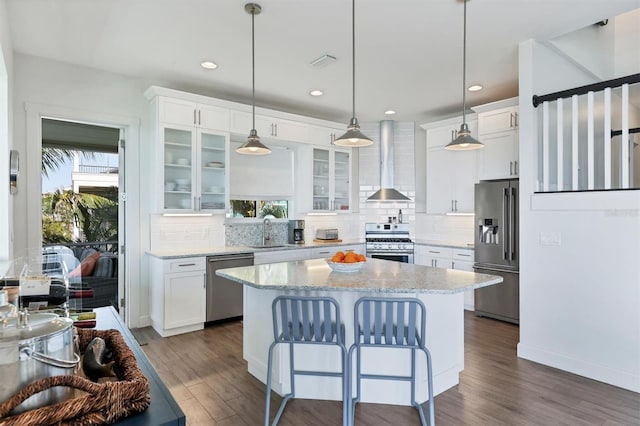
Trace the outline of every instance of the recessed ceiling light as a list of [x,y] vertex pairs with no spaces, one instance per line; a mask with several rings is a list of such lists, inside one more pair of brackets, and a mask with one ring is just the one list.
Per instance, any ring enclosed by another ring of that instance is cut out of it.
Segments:
[[479,91],[483,89],[483,86],[479,84],[475,84],[468,87],[468,90],[472,92]]
[[309,92],[310,95],[316,97],[321,96],[323,95],[323,91],[318,89],[314,89]]
[[387,115],[392,115],[396,114],[396,111],[394,110],[389,109],[391,110],[386,110],[385,113]]
[[205,60],[207,61],[202,61],[201,64],[200,64],[202,68],[212,70],[212,69],[216,69],[218,66],[217,64],[211,61]]

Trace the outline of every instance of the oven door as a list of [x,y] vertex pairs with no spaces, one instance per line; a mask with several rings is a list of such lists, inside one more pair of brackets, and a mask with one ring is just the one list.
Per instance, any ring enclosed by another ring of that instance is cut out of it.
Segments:
[[387,260],[413,264],[414,262],[414,254],[411,252],[367,252],[366,256],[372,258]]

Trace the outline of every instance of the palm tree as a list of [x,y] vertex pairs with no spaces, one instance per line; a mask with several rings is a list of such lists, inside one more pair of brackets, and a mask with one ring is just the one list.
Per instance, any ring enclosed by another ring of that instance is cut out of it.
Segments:
[[87,151],[75,149],[61,148],[46,146],[42,146],[42,175],[45,177],[49,177],[49,172],[57,169],[67,162],[73,160],[75,152],[79,152],[85,159],[94,159],[96,154],[92,151]]

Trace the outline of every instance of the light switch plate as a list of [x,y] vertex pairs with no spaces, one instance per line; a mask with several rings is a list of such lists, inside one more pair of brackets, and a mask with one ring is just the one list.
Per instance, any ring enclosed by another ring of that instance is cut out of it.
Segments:
[[561,244],[561,233],[557,232],[540,232],[540,244],[543,245],[549,245],[560,246]]

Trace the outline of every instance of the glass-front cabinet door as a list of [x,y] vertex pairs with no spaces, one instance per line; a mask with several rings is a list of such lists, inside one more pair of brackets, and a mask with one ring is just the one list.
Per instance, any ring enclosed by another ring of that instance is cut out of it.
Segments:
[[163,166],[164,186],[163,209],[168,210],[192,210],[194,199],[194,188],[193,183],[195,179],[194,165],[194,146],[196,138],[193,130],[164,127],[162,129],[164,145],[164,161]]
[[335,150],[333,153],[334,158],[333,169],[334,192],[333,193],[333,210],[338,211],[350,211],[350,152],[344,151],[339,151]]
[[163,194],[162,209],[169,211],[178,211],[225,210],[228,181],[226,170],[228,159],[228,134],[186,127],[162,127],[164,146],[163,177]]
[[205,131],[199,131],[200,149],[199,157],[200,171],[200,194],[197,200],[197,208],[200,210],[224,210],[226,207],[226,195],[227,181],[226,177],[227,157],[227,139],[226,135],[213,133]]
[[331,209],[330,196],[330,150],[314,148],[313,153],[313,202],[312,209],[318,211],[327,211]]
[[313,163],[312,167],[313,177],[313,183],[312,192],[313,196],[312,207],[312,211],[327,211],[348,212],[350,209],[350,152],[330,149],[313,148]]

